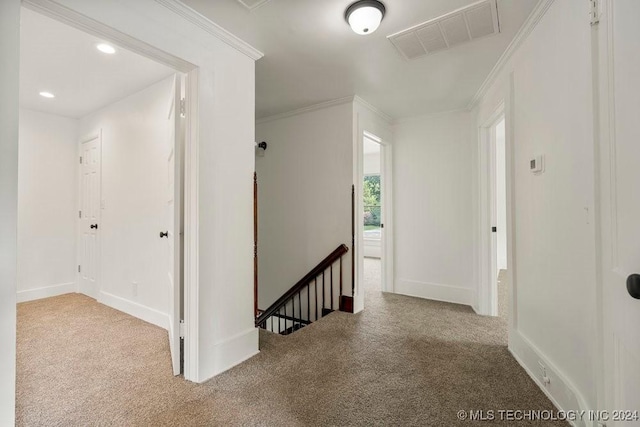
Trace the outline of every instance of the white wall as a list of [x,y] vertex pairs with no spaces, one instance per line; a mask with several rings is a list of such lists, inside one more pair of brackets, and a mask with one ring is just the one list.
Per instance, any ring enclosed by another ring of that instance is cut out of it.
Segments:
[[[159,238],[159,232],[167,229],[167,197],[168,173],[167,159],[170,133],[168,115],[173,95],[173,76],[81,119],[79,134],[83,140],[102,131],[102,205],[100,229],[101,261],[100,293],[96,296],[99,301],[166,328],[169,298],[166,276],[167,266],[166,241]],[[132,285],[137,282],[137,289]]]
[[[352,153],[352,102],[343,104],[281,119],[258,123],[256,131],[257,141],[267,141],[268,148],[264,156],[256,159],[259,188],[259,308],[265,309],[342,243],[351,247],[351,197],[353,158]],[[351,252],[343,260],[345,294],[351,294]]]
[[19,41],[20,0],[2,0],[0,4],[0,56],[2,63],[0,70],[0,151],[0,324],[0,341],[2,348],[0,354],[0,425],[13,425],[15,420],[16,312],[17,225],[18,187],[18,133]]
[[20,109],[19,153],[18,242],[18,302],[75,292],[76,288],[77,263],[76,248],[78,151],[78,120],[29,110]]
[[198,186],[199,202],[198,211],[199,223],[198,234],[200,250],[199,255],[199,316],[201,325],[200,342],[201,379],[221,372],[258,352],[258,337],[253,309],[253,176],[255,169],[255,62],[226,45],[223,55],[219,55],[211,72],[200,76],[200,90],[213,92],[200,96],[201,126],[199,133],[199,173]]
[[[515,219],[514,227],[515,247],[515,260],[509,268],[515,267],[515,329],[510,336],[510,350],[542,385],[538,361],[542,361],[548,368],[551,384],[544,388],[563,409],[595,408],[594,354],[595,350],[595,236],[593,211],[594,201],[594,151],[591,62],[591,31],[582,1],[555,1],[499,75],[474,111],[478,118],[478,126],[485,122],[504,98],[511,107],[507,112],[507,133],[513,140]],[[542,154],[546,155],[546,172],[540,176],[534,175],[528,171],[530,157]],[[514,93],[509,94],[512,79]]]
[[471,305],[474,294],[474,245],[473,230],[474,218],[473,195],[473,152],[475,144],[471,131],[471,114],[464,112],[434,115],[401,120],[394,128],[394,167],[395,263],[395,292],[404,294]]
[[496,175],[496,210],[497,242],[497,270],[507,270],[507,214],[506,183],[506,169],[505,122],[503,119],[496,127],[495,152],[496,156],[495,161]]

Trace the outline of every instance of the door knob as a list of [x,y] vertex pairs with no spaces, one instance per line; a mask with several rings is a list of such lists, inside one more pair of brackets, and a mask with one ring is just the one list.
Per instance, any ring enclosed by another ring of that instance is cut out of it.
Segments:
[[168,237],[168,231],[164,232],[160,232],[160,238],[166,237],[167,239]]
[[98,229],[98,224],[91,224],[90,227],[92,229]]
[[636,299],[640,299],[640,274],[631,274],[627,279],[627,289],[631,297],[635,298]]

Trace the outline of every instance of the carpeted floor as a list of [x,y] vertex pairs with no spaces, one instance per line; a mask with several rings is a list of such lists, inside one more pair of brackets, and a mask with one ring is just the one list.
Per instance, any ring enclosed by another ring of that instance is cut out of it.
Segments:
[[[72,294],[18,305],[18,337],[17,424],[21,426],[165,426],[243,425],[256,426],[396,425],[435,426],[471,425],[456,418],[459,410],[553,409],[552,405],[507,351],[504,319],[478,316],[468,307],[382,293],[376,285],[366,289],[366,311],[357,315],[335,313],[287,337],[266,333],[261,334],[261,354],[202,385],[193,384],[172,376],[166,331],[104,306],[85,296]],[[373,260],[367,271],[378,268]],[[530,425],[519,421],[518,426]]]

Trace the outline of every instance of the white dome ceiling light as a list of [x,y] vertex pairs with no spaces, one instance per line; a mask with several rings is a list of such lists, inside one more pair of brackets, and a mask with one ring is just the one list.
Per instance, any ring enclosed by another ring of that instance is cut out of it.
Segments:
[[43,91],[39,93],[40,96],[46,98],[50,99],[55,98],[55,95],[53,93],[45,91]]
[[361,35],[367,35],[376,31],[385,15],[386,9],[383,3],[377,0],[360,0],[350,5],[347,9],[345,14],[345,18],[355,33]]

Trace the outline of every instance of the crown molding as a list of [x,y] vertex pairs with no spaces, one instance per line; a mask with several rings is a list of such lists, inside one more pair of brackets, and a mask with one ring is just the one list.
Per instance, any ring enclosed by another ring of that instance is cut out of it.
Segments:
[[503,53],[496,64],[470,102],[467,107],[468,110],[472,110],[484,96],[492,85],[496,81],[497,77],[517,50],[528,37],[554,2],[554,0],[540,0],[514,38]]
[[356,95],[354,97],[354,102],[359,104],[373,113],[383,120],[389,125],[392,125],[394,121],[392,117],[382,111],[365,100]]
[[256,120],[256,124],[260,124],[277,120],[279,120],[291,117],[298,115],[315,111],[335,106],[346,104],[352,102],[354,102],[355,98],[354,96],[349,96],[347,97],[340,98],[333,100],[327,101],[316,104],[311,105],[293,110],[266,117],[260,118]]
[[245,1],[247,0],[238,0],[239,2],[251,12],[254,10],[259,8],[266,4],[269,0],[262,0],[258,3],[252,6],[249,6]]
[[170,10],[200,28],[254,60],[262,58],[264,54],[243,40],[239,38],[190,7],[178,0],[154,0],[159,4]]
[[340,98],[319,103],[281,113],[257,119],[255,124],[260,124],[277,120],[279,120],[294,116],[319,110],[349,103],[357,103],[370,111],[382,119],[389,125],[393,125],[393,118],[358,96],[354,95]]

